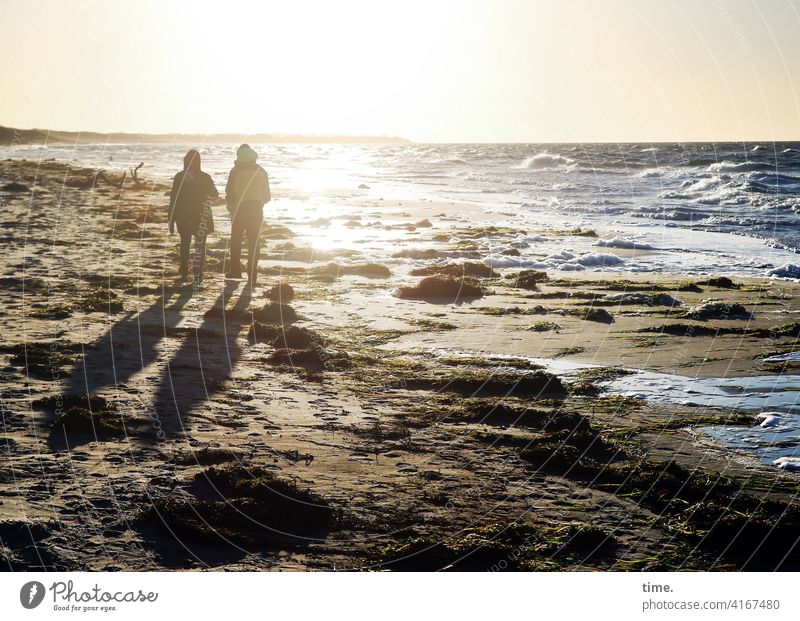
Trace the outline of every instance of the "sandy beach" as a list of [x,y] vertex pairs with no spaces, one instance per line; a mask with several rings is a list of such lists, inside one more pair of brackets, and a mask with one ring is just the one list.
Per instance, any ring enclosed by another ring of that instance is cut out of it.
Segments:
[[[177,280],[177,237],[167,235],[165,183],[143,176],[140,181],[54,161],[5,160],[0,191],[3,249],[0,253],[2,401],[0,492],[0,566],[10,569],[119,570],[191,569],[284,570],[678,570],[800,569],[800,550],[786,546],[800,527],[798,463],[757,435],[767,429],[770,399],[794,401],[800,314],[800,284],[788,279],[685,277],[627,272],[566,272],[490,266],[485,249],[496,249],[495,257],[514,257],[507,241],[517,235],[499,217],[467,203],[411,201],[356,186],[326,193],[327,211],[300,213],[280,201],[267,207],[258,287],[251,290],[221,274],[230,224],[222,204],[214,208],[217,230],[210,235],[206,280],[200,289]],[[595,230],[553,230],[548,224],[525,233],[583,240]],[[713,403],[691,383],[725,379]],[[755,404],[740,398],[761,379],[771,382]],[[627,258],[648,249],[606,248],[604,252]]]

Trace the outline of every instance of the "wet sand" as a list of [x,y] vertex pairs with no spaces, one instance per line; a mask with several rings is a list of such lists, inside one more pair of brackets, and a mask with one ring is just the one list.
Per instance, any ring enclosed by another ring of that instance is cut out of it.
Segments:
[[[753,456],[717,445],[698,429],[709,424],[755,426],[754,412],[658,405],[609,393],[604,384],[624,367],[695,376],[738,376],[792,372],[791,365],[764,365],[763,357],[796,349],[799,284],[775,279],[709,284],[696,279],[616,273],[533,274],[523,283],[518,269],[497,270],[473,279],[456,273],[457,293],[429,299],[401,299],[396,291],[419,283],[425,257],[461,264],[475,260],[512,233],[493,221],[470,226],[469,205],[399,201],[357,188],[327,192],[317,213],[299,215],[278,199],[266,209],[259,287],[224,279],[220,272],[230,226],[224,208],[217,205],[205,283],[200,289],[177,279],[177,238],[166,236],[166,185],[145,180],[139,184],[54,162],[2,162],[4,178],[23,187],[0,190],[3,248],[0,258],[3,434],[0,479],[0,567],[11,569],[242,569],[246,570],[495,569],[798,569],[800,558],[786,543],[797,527],[797,475],[760,463]],[[599,367],[556,378],[528,359],[555,358]],[[711,299],[730,305],[701,318],[695,311]],[[283,290],[270,307],[270,288],[288,281],[294,296]],[[464,296],[464,284],[481,289],[480,296]]]

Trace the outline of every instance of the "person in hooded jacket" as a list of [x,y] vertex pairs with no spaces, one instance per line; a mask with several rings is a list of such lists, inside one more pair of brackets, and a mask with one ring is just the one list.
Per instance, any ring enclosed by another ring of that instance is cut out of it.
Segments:
[[259,248],[259,234],[263,219],[263,206],[271,200],[268,173],[256,163],[259,155],[247,144],[243,144],[238,148],[235,164],[229,175],[226,187],[226,205],[231,215],[230,268],[226,274],[226,278],[241,278],[241,249],[243,235],[247,240],[247,252],[246,271],[250,285],[255,286],[257,279]]
[[189,274],[189,259],[191,240],[195,237],[194,277],[197,282],[202,281],[205,255],[205,243],[206,235],[214,230],[211,201],[219,195],[211,176],[201,170],[201,158],[198,150],[190,149],[184,158],[183,169],[175,175],[170,195],[169,214],[169,233],[174,234],[176,225],[180,238],[180,278],[187,278]]

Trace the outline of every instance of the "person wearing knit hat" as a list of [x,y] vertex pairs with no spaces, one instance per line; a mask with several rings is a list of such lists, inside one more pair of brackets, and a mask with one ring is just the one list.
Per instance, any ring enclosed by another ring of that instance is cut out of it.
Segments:
[[230,263],[225,277],[235,279],[242,277],[241,268],[241,249],[243,238],[246,238],[248,251],[246,264],[249,286],[255,287],[257,279],[260,228],[263,222],[263,206],[271,200],[268,173],[257,164],[258,154],[249,144],[242,144],[237,150],[234,166],[230,172],[226,186],[226,205],[231,215]]

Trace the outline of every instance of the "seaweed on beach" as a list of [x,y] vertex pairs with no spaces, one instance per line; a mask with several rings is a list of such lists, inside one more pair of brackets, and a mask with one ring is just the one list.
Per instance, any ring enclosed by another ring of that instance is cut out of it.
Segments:
[[278,331],[272,344],[277,348],[301,349],[310,347],[315,344],[319,346],[323,343],[323,338],[317,333],[307,328],[296,326],[289,326]]
[[148,509],[142,513],[141,520],[145,523],[166,529],[179,540],[185,540],[208,544],[230,542],[241,545],[269,544],[278,540],[292,541],[301,546],[307,538],[321,538],[336,525],[340,515],[319,495],[260,467],[246,467],[242,463],[219,467],[212,467],[195,475],[189,487],[193,496],[173,495],[155,498]]
[[528,269],[526,270],[522,270],[514,274],[507,275],[506,279],[512,279],[515,287],[528,290],[536,291],[540,283],[548,281],[549,277],[545,271]]
[[262,306],[252,311],[252,316],[254,320],[265,324],[276,324],[278,325],[292,323],[298,320],[297,315],[293,308],[287,304],[273,302],[269,302]]
[[555,322],[545,321],[537,321],[528,326],[528,331],[541,332],[548,332],[553,331],[558,332],[561,330],[561,326]]
[[365,278],[382,279],[391,277],[391,271],[384,265],[376,263],[365,263],[345,265],[335,263],[331,263],[324,266],[312,268],[311,273],[315,275],[329,276],[335,279],[341,276],[360,276]]
[[110,410],[111,406],[110,402],[105,398],[94,393],[86,394],[58,394],[40,398],[33,400],[31,404],[33,408],[51,412],[59,410],[65,410],[74,407],[86,409],[93,411],[103,411]]
[[466,277],[483,278],[493,278],[500,275],[490,267],[482,263],[473,261],[465,261],[460,263],[454,263],[436,264],[414,269],[410,272],[412,276],[444,276],[452,278],[462,278]]
[[257,343],[259,342],[272,343],[276,338],[280,332],[280,328],[273,324],[267,324],[257,321],[253,321],[248,332],[248,339]]
[[710,319],[750,319],[753,315],[742,304],[734,302],[709,301],[690,309],[678,317],[703,321]]
[[58,320],[65,319],[71,316],[74,311],[73,305],[68,304],[49,303],[45,304],[31,304],[32,309],[28,315],[32,318],[47,320]]
[[266,296],[270,301],[280,303],[288,303],[293,300],[295,291],[293,287],[287,282],[283,281],[278,284],[272,286],[267,292]]
[[484,357],[472,356],[446,356],[435,359],[437,363],[450,366],[465,367],[475,367],[495,370],[507,368],[526,370],[541,370],[542,366],[525,357],[501,356],[488,356]]
[[412,534],[404,539],[390,543],[373,551],[369,559],[375,568],[399,571],[504,571],[519,569],[526,558],[533,555],[532,546],[544,538],[537,527],[523,524],[492,522],[463,529],[455,536],[440,539]]
[[82,407],[74,406],[69,408],[55,419],[50,426],[55,429],[61,429],[68,434],[86,434],[101,438],[117,437],[126,435],[126,429],[119,415],[107,410],[90,410]]
[[85,274],[80,278],[85,282],[92,287],[96,289],[120,289],[125,290],[134,287],[139,280],[135,277],[116,274]]
[[481,395],[486,396],[496,395],[501,396],[522,396],[532,398],[561,398],[566,396],[566,389],[558,377],[541,369],[517,373],[503,372],[494,373],[482,370],[470,371],[465,370],[453,373],[410,377],[405,381],[405,388],[411,390],[425,390],[455,392],[461,394],[475,396]]
[[85,312],[96,312],[117,313],[124,310],[124,305],[118,294],[114,291],[108,288],[91,288],[83,294],[77,303],[77,308]]
[[582,320],[600,323],[609,324],[614,323],[614,317],[610,312],[603,308],[590,307],[585,309],[579,308],[559,309],[553,312],[577,317]]
[[682,292],[703,292],[697,284],[685,281],[671,283],[667,282],[635,281],[624,279],[594,279],[562,278],[560,279],[551,279],[548,284],[555,287],[572,288],[578,288],[583,287],[608,291],[635,292],[669,292],[673,291]]
[[733,334],[742,335],[748,331],[744,328],[719,326],[715,326],[700,324],[678,323],[672,323],[651,327],[643,328],[638,331],[663,334],[674,336],[693,337],[705,337],[709,336],[714,337]]
[[606,560],[614,558],[620,546],[618,539],[606,530],[593,524],[572,523],[559,527],[552,530],[544,541],[536,547],[536,553],[563,559],[570,559],[581,563]]
[[607,306],[639,305],[644,306],[662,306],[673,307],[680,306],[684,303],[668,294],[662,293],[627,292],[609,295],[593,299],[590,303],[594,305]]
[[443,276],[431,276],[422,279],[419,283],[413,286],[402,287],[398,289],[396,295],[401,299],[411,300],[456,302],[480,298],[484,296],[486,291],[478,282],[468,278],[460,279]]
[[455,330],[459,327],[451,323],[440,321],[436,321],[424,318],[419,318],[410,320],[411,324],[420,328],[425,331],[440,332]]
[[476,312],[487,315],[499,316],[512,315],[540,315],[548,313],[548,309],[541,305],[534,305],[529,307],[511,306],[513,307],[479,307],[475,308]]
[[[787,550],[786,541],[794,541],[800,525],[800,509],[791,503],[752,495],[730,478],[702,469],[689,469],[673,461],[666,462],[643,460],[608,438],[607,434],[597,429],[581,414],[572,411],[562,424],[558,424],[558,414],[554,414],[555,425],[551,424],[530,436],[486,435],[484,439],[500,446],[505,445],[515,449],[518,455],[538,471],[563,476],[583,482],[592,487],[630,499],[660,516],[659,521],[663,526],[705,551],[720,555],[743,569],[759,570],[774,569],[797,569],[800,565],[800,550]],[[511,415],[521,419],[522,412],[512,410]]]
[[14,366],[22,367],[28,375],[42,379],[58,380],[65,368],[73,365],[77,359],[82,349],[81,345],[74,344],[61,341],[55,341],[49,343],[43,342],[21,343],[2,348],[5,352],[11,354],[10,363]]
[[311,347],[293,348],[279,347],[264,360],[267,364],[292,368],[301,367],[311,370],[321,370],[334,371],[340,369],[348,368],[351,364],[350,358],[345,352],[325,350],[319,347]]
[[726,289],[738,289],[742,286],[733,282],[730,278],[723,276],[713,277],[698,283],[700,285]]

